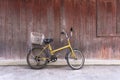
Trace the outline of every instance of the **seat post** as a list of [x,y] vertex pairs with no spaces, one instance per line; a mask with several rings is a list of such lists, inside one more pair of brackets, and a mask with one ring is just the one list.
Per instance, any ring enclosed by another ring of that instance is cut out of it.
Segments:
[[50,44],[48,44],[49,50],[52,51],[52,48]]

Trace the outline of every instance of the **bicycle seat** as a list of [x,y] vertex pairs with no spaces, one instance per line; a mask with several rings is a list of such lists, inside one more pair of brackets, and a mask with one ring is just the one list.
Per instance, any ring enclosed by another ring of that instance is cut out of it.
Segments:
[[50,44],[49,43],[53,42],[53,39],[44,39],[44,43],[46,44]]

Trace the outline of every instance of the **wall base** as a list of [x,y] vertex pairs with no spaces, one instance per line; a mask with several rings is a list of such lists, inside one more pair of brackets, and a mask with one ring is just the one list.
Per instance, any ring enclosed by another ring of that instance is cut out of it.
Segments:
[[[85,64],[86,65],[120,65],[120,60],[96,60],[90,59],[86,59]],[[0,66],[9,65],[27,65],[27,64],[26,60],[0,60]],[[54,62],[47,64],[50,65],[67,65],[66,60],[62,59],[60,59],[56,62]]]

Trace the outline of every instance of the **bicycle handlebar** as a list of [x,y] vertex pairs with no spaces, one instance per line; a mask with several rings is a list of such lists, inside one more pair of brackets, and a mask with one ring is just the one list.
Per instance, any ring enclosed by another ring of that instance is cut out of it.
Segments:
[[[63,33],[68,40],[69,37],[66,31],[63,29],[61,33],[62,35]],[[73,32],[73,28],[71,26],[70,30],[70,34],[72,37]]]
[[66,38],[69,38],[67,33],[63,28],[63,32],[62,30],[61,34],[64,34]]

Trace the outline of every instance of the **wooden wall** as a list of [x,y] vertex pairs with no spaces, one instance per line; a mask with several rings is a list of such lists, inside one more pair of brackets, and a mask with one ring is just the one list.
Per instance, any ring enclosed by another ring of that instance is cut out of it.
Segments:
[[60,41],[60,33],[63,28],[69,33],[69,30],[72,26],[74,30],[73,36],[74,35],[72,40],[74,48],[76,48],[81,49],[87,59],[120,59],[120,37],[119,39],[120,33],[120,0],[0,0],[0,59],[22,59],[26,58],[26,55],[28,51],[30,45],[29,40],[30,32],[34,31],[36,32],[40,32],[44,33],[46,37],[50,37],[54,38],[54,47],[56,48],[61,46]]

